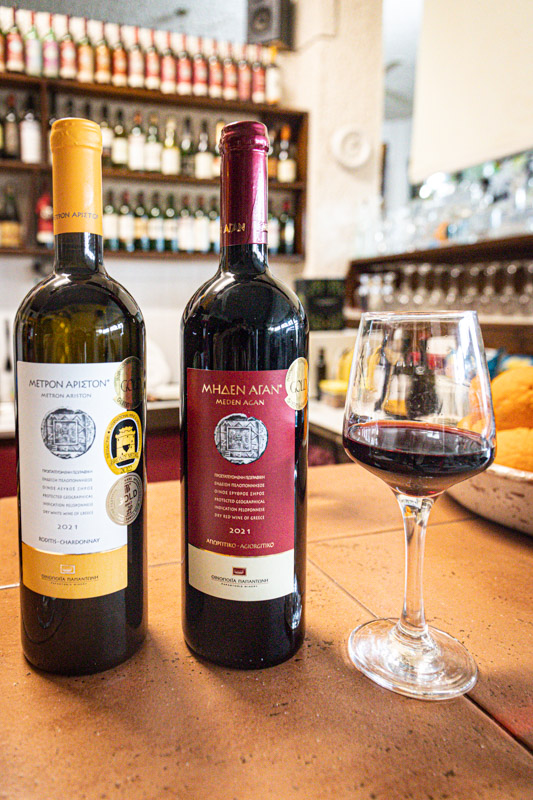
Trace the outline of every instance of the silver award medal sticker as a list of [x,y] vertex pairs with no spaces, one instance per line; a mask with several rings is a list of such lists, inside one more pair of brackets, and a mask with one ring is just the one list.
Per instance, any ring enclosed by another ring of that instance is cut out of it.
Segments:
[[263,422],[253,417],[248,417],[244,414],[232,414],[221,419],[216,426],[214,433],[215,444],[220,455],[226,460],[234,464],[249,464],[258,460],[266,449],[268,441],[268,430]]
[[143,486],[141,478],[136,473],[130,473],[122,476],[115,482],[109,491],[106,500],[106,510],[109,517],[112,521],[119,525],[129,525],[136,519],[142,506],[143,494]]
[[63,459],[77,458],[85,454],[94,443],[96,428],[93,418],[84,411],[65,408],[59,408],[48,413],[43,419],[41,425],[41,436],[46,447],[54,455]]

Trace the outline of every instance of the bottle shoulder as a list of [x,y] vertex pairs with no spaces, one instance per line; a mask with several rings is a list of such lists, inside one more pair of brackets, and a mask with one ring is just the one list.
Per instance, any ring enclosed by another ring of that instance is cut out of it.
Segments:
[[186,306],[183,319],[184,323],[221,319],[226,323],[231,319],[247,321],[257,326],[262,324],[268,326],[285,321],[290,318],[307,328],[307,319],[300,300],[292,290],[268,271],[252,275],[239,275],[229,272],[223,272],[219,270],[216,275],[200,287]]
[[66,313],[70,313],[72,307],[104,307],[108,313],[138,318],[139,322],[143,321],[140,309],[133,297],[122,285],[105,273],[92,273],[86,277],[76,276],[54,272],[31,289],[21,303],[17,313],[17,321],[31,316],[36,317],[53,313],[59,316],[64,308]]

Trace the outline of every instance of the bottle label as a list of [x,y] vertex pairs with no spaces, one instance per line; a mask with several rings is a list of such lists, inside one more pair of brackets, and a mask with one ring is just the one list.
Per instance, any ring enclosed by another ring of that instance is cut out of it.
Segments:
[[267,197],[267,187],[265,163],[265,152],[258,149],[247,151],[244,156],[243,151],[229,149],[222,162],[223,180],[223,190],[221,194],[221,246],[249,244],[266,244],[268,228],[266,219]]
[[59,50],[58,43],[54,40],[45,40],[43,43],[43,73],[44,77],[55,78],[59,75]]
[[142,511],[143,481],[135,471],[141,459],[143,438],[140,418],[132,409],[143,401],[143,378],[141,362],[136,358],[128,358],[124,362],[89,364],[45,364],[18,362],[17,367],[21,502],[22,580],[25,586],[41,595],[71,599],[94,597],[117,591],[127,586],[127,528]]
[[177,175],[180,171],[180,150],[176,147],[164,147],[162,152],[161,161],[161,172],[165,175]]
[[195,179],[212,179],[213,169],[213,153],[207,151],[202,152],[197,152],[194,157],[194,161]]
[[24,52],[22,40],[20,36],[21,35],[8,33],[6,39],[6,63],[8,71],[20,72],[24,71]]
[[66,41],[61,44],[60,49],[60,78],[69,79],[75,78],[77,73],[76,60],[76,47],[73,41]]
[[144,149],[144,168],[148,171],[161,172],[162,142],[146,142]]
[[284,159],[278,159],[277,170],[277,180],[281,183],[291,183],[295,182],[297,176],[296,161],[291,158]]
[[178,238],[178,222],[176,218],[168,218],[163,221],[164,240],[170,242],[176,243]]
[[144,84],[144,57],[141,50],[133,50],[129,53],[128,60],[128,84],[132,87],[142,87]]
[[85,82],[83,83],[93,82],[94,78],[94,52],[91,44],[78,47],[78,73],[77,78],[79,82]]
[[25,163],[38,164],[41,160],[41,127],[39,121],[31,120],[23,120],[20,125],[21,160]]
[[174,56],[166,54],[161,59],[161,91],[164,93],[174,93],[176,90],[176,61]]
[[160,59],[158,53],[155,51],[149,51],[146,55],[145,67],[146,71],[145,84],[147,88],[155,89],[160,87]]
[[142,134],[129,135],[128,144],[128,168],[132,171],[141,171],[144,169],[145,159],[145,136]]
[[294,585],[295,423],[295,407],[304,407],[307,399],[307,361],[302,358],[295,361],[289,370],[254,371],[214,371],[189,368],[187,374],[188,551],[190,584],[198,590],[215,597],[241,601],[269,600],[291,594]]
[[135,236],[135,224],[133,215],[129,214],[120,214],[118,221],[119,238],[122,243],[130,247],[133,244]]
[[124,166],[128,163],[128,139],[122,136],[114,136],[111,151],[111,158],[113,165]]
[[99,83],[109,83],[111,80],[111,57],[109,47],[104,43],[95,46],[95,81]]
[[210,244],[209,231],[209,219],[207,215],[199,217],[195,217],[194,222],[194,248],[195,252],[208,252]]
[[115,240],[118,239],[119,234],[118,231],[118,215],[114,213],[103,214],[103,236],[105,241]]
[[53,186],[54,234],[86,232],[102,236],[102,214],[101,151],[99,147],[78,142],[74,127],[67,132],[63,131],[61,136],[53,134]]
[[213,98],[218,98],[222,97],[222,82],[223,84],[222,66],[221,62],[217,59],[209,62],[208,73],[209,77],[208,78],[209,96]]
[[40,76],[42,69],[42,50],[41,41],[38,39],[28,39],[25,43],[25,62],[26,74],[34,76]]

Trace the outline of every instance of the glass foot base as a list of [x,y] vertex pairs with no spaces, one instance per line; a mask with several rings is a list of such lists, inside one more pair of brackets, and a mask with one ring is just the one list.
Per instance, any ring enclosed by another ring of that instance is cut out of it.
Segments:
[[458,697],[473,688],[477,679],[477,666],[465,647],[451,636],[435,628],[428,628],[427,633],[420,637],[407,636],[398,630],[398,620],[382,619],[366,623],[353,630],[348,641],[349,657],[356,667],[377,684],[400,694],[415,698],[431,700],[442,700]]

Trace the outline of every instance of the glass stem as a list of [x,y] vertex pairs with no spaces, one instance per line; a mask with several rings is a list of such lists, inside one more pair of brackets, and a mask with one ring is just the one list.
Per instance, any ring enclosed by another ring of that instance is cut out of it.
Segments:
[[405,537],[405,580],[404,603],[397,629],[400,636],[409,637],[410,640],[419,639],[427,635],[428,629],[424,614],[423,585],[423,565],[425,536],[428,517],[434,502],[432,499],[424,497],[419,498],[398,494],[397,498],[401,508],[404,523]]

